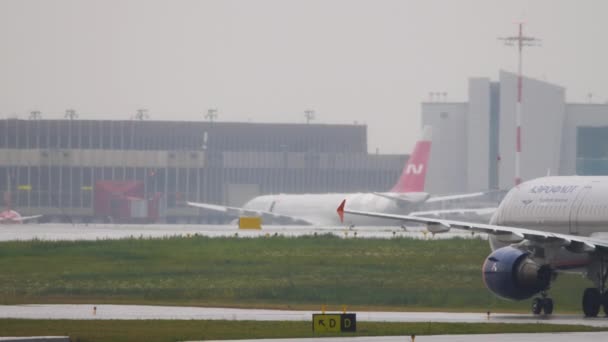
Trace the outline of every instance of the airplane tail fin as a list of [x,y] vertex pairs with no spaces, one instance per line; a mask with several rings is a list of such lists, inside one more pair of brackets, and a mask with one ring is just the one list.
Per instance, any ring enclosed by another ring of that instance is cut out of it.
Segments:
[[425,126],[423,129],[423,133],[421,139],[416,144],[402,172],[400,177],[396,183],[389,192],[401,193],[414,192],[423,192],[424,190],[425,180],[431,147],[431,142],[432,130],[431,126]]

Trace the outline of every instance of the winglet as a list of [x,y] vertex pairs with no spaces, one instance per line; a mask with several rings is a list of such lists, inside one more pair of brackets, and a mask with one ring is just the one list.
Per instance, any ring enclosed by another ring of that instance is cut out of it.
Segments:
[[346,200],[343,200],[340,205],[337,209],[337,212],[340,218],[340,221],[343,222],[344,220],[344,209]]

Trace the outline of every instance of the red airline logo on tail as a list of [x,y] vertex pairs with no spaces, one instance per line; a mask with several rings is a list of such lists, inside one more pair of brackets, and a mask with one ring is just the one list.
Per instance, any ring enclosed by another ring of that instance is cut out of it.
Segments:
[[417,142],[412,153],[405,166],[400,177],[397,182],[390,191],[398,193],[417,192],[423,192],[425,183],[426,172],[431,148],[431,127],[427,125],[424,129],[422,139]]
[[407,164],[405,172],[408,174],[417,174],[415,175],[421,174],[424,168],[424,165],[422,164],[417,165],[411,164]]

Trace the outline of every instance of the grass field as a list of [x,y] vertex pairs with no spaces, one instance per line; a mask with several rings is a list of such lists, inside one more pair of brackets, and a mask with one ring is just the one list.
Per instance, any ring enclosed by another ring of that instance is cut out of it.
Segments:
[[[297,308],[317,309],[324,303],[335,310],[346,304],[351,309],[485,311],[511,311],[528,312],[530,301],[512,302],[498,299],[488,291],[482,283],[481,264],[490,251],[487,242],[481,239],[419,240],[400,238],[386,240],[378,239],[343,239],[330,236],[291,238],[280,237],[260,238],[204,238],[136,239],[83,242],[0,242],[0,300],[1,304],[36,303],[118,303],[196,305],[207,306]],[[579,312],[581,293],[588,283],[578,276],[560,276],[551,292],[556,304],[556,312]]]
[[357,333],[323,335],[311,333],[311,322],[268,322],[234,321],[116,321],[32,320],[10,320],[2,319],[0,323],[0,330],[3,336],[16,336],[51,335],[70,336],[72,341],[85,342],[100,341],[109,342],[136,341],[159,342],[192,340],[262,338],[289,338],[323,336],[376,336],[462,334],[514,333],[600,331],[601,329],[584,326],[540,324],[496,324],[492,323],[472,324],[448,323],[391,323],[357,322]]

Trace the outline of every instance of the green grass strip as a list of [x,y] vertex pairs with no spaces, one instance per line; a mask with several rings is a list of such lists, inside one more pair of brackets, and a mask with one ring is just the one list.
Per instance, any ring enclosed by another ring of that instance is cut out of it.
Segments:
[[[498,299],[486,289],[482,281],[481,266],[490,251],[487,241],[479,239],[420,240],[403,238],[387,239],[344,239],[331,236],[310,236],[294,238],[280,237],[258,238],[210,238],[204,237],[153,239],[134,239],[76,242],[56,242],[34,241],[0,243],[0,304],[42,303],[98,303],[278,308],[319,309],[324,303],[334,310],[340,310],[343,304],[353,309],[409,311],[424,310],[515,312],[529,312],[530,301],[515,302]],[[554,297],[556,313],[579,312],[582,291],[591,284],[579,276],[560,275],[549,293]]]
[[357,333],[341,334],[314,334],[311,330],[311,322],[220,321],[196,320],[45,320],[24,320],[0,319],[0,336],[30,336],[51,335],[70,336],[72,341],[87,342],[102,341],[109,342],[144,341],[155,342],[220,339],[296,338],[322,336],[378,336],[464,334],[567,332],[605,331],[607,330],[585,326],[541,324],[508,324],[486,323],[471,324],[461,323],[393,323],[357,322]]

